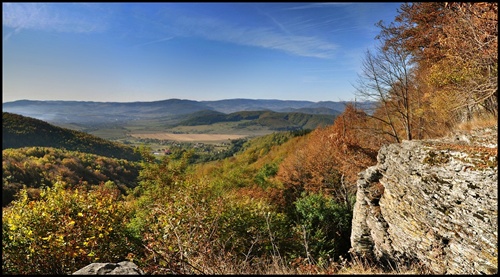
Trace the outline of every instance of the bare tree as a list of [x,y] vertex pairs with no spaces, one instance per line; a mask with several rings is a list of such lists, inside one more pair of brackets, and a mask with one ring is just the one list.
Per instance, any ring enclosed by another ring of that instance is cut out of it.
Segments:
[[358,82],[355,86],[357,96],[363,99],[378,102],[377,111],[369,114],[371,117],[379,121],[387,127],[383,132],[391,136],[396,142],[400,142],[403,136],[410,141],[413,137],[412,110],[412,93],[416,91],[416,87],[413,83],[411,53],[407,51],[398,43],[391,44],[377,47],[375,55],[368,50],[362,64],[362,72],[359,76]]

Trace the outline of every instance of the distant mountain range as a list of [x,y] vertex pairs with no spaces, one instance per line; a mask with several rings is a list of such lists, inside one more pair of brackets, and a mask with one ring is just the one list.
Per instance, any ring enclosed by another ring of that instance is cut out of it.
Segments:
[[[144,102],[128,102],[124,103],[116,102],[63,101],[50,101],[22,100],[3,103],[3,111],[39,119],[54,124],[75,124],[83,126],[88,126],[102,124],[119,124],[139,120],[160,119],[173,125],[198,116],[201,111],[212,111],[227,114],[244,111],[270,111],[282,113],[297,113],[315,115],[339,115],[344,109],[345,105],[352,102],[343,102],[324,101],[320,102],[287,100],[232,99],[213,101],[200,101],[176,99],[169,99],[160,101]],[[357,102],[356,106],[365,107],[371,106],[371,102]],[[215,115],[223,121],[232,119],[219,114]]]

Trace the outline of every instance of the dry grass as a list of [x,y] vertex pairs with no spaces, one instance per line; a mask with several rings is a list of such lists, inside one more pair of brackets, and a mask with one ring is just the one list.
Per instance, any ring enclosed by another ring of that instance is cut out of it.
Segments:
[[477,129],[485,128],[489,127],[493,127],[498,125],[498,116],[494,116],[490,114],[491,115],[484,115],[480,117],[475,118],[470,121],[459,124],[456,126],[458,130],[465,131],[471,131]]
[[[272,257],[265,260],[255,260],[243,262],[237,262],[229,256],[222,254],[209,257],[201,257],[190,261],[190,269],[196,268],[196,270],[187,270],[194,274],[246,275],[333,275],[351,275],[355,274],[370,275],[420,275],[433,274],[424,267],[418,264],[407,266],[392,267],[380,265],[361,258],[354,258],[350,260],[341,258],[339,262],[327,262],[322,265],[310,262],[306,259],[300,258],[287,262],[279,256]],[[154,272],[148,272],[153,275],[161,274],[169,271],[164,269]],[[186,272],[179,272],[176,274],[186,274]]]
[[343,266],[336,274],[363,274],[376,275],[380,274],[389,275],[426,275],[431,273],[426,267],[419,264],[414,264],[407,266],[402,266],[389,268],[380,266],[369,262],[358,259],[354,259]]

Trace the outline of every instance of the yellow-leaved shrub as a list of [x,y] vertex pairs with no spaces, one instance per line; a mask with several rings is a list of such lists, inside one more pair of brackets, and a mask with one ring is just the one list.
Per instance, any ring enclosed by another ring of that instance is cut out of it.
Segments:
[[69,274],[93,262],[119,262],[125,260],[128,254],[138,251],[133,241],[128,238],[126,227],[128,212],[117,188],[109,182],[88,190],[84,188],[68,189],[58,182],[53,188],[42,189],[39,200],[34,201],[30,200],[25,189],[20,192],[19,200],[13,201],[11,206],[3,209],[2,228],[2,272],[6,274]]

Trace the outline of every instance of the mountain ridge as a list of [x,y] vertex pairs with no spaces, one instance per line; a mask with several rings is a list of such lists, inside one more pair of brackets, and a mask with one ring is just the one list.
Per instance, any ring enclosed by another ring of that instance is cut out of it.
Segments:
[[[307,114],[323,114],[336,115],[340,114],[348,103],[356,103],[352,101],[341,101],[337,102],[329,101],[316,102],[301,100],[276,100],[239,98],[210,101],[201,101],[173,98],[164,100],[144,102],[106,102],[59,100],[29,100],[25,99],[2,103],[3,111],[14,113],[46,121],[52,123],[65,124],[69,123],[86,124],[105,124],[157,118],[174,118],[205,110],[210,110],[228,114],[243,111],[259,111],[268,110],[276,112],[299,112]],[[369,105],[372,102],[356,102],[358,106]]]

